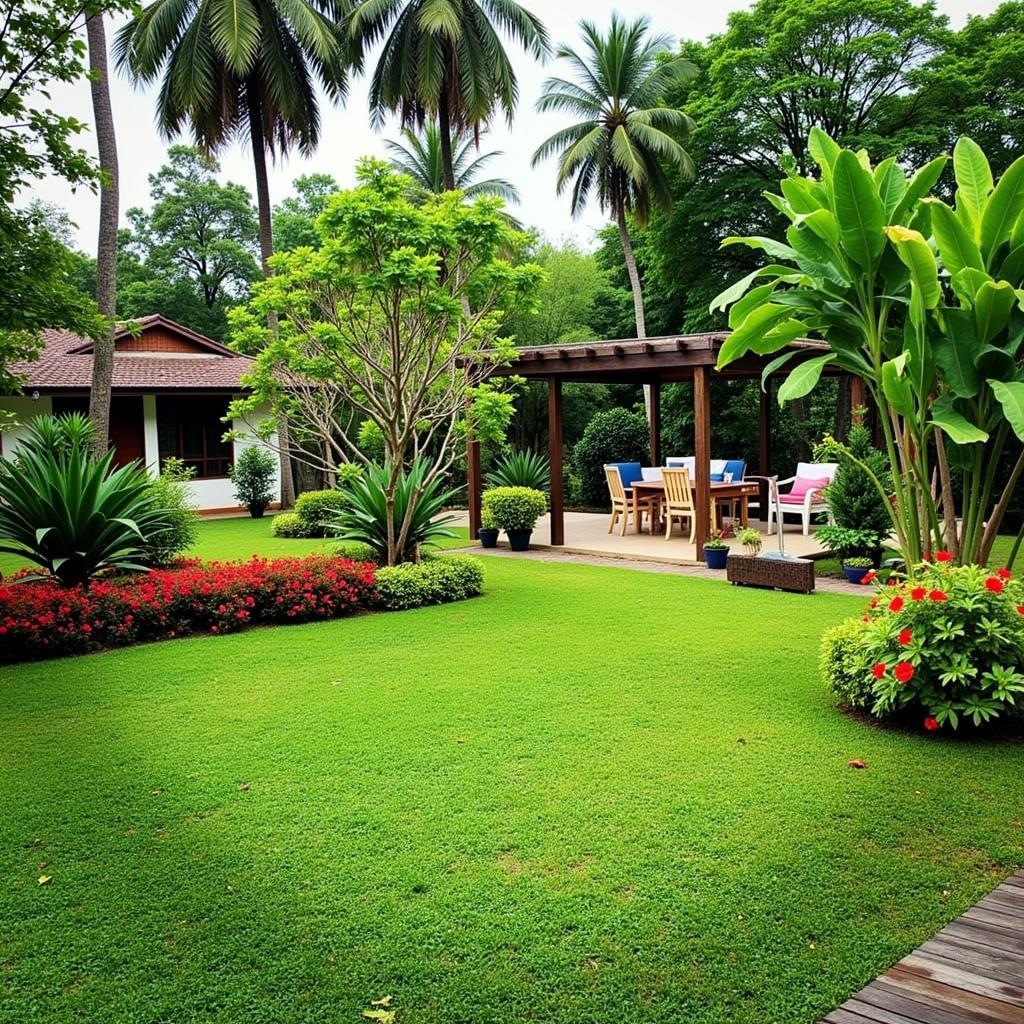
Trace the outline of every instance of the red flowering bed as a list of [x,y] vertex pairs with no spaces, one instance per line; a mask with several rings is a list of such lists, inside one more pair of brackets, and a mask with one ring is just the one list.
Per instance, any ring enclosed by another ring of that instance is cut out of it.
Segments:
[[895,579],[881,589],[859,620],[850,620],[824,635],[821,666],[831,686],[846,704],[864,708],[879,717],[910,716],[930,732],[967,723],[980,727],[1001,718],[1020,718],[1024,709],[1024,587],[1007,569],[990,570],[976,566],[954,566],[947,552],[938,552],[934,562],[916,566],[906,579]]
[[97,579],[87,588],[62,588],[51,582],[0,582],[0,661],[11,662],[70,654],[198,633],[227,633],[255,624],[295,622],[340,617],[372,604],[375,599],[375,566],[338,557],[314,556],[304,558],[254,559],[244,563],[183,563],[177,567],[140,574]]

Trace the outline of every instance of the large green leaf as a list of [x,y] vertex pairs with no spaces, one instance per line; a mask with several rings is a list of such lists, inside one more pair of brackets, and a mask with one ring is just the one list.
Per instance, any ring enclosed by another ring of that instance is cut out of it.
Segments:
[[801,398],[808,394],[817,384],[825,367],[835,361],[834,355],[830,353],[806,361],[795,367],[779,388],[778,397],[779,405],[783,406],[786,402]]
[[957,183],[960,202],[967,206],[974,222],[979,221],[988,196],[994,185],[988,160],[978,144],[968,137],[964,136],[957,140],[953,154],[955,178]]
[[798,279],[799,275],[793,268],[777,264],[773,264],[758,269],[738,280],[721,292],[709,305],[709,312],[723,311],[742,297],[748,290],[753,282],[760,277],[772,277],[777,279],[790,280]]
[[1009,239],[1014,226],[1024,210],[1024,157],[1018,157],[1002,175],[983,209],[980,220],[980,239],[982,251],[990,262],[993,258],[1000,245]]
[[997,282],[985,281],[975,295],[974,313],[979,337],[982,344],[987,343],[1006,327],[1010,313],[1017,301],[1017,296],[1011,285],[1004,281]]
[[793,310],[787,306],[769,302],[752,310],[743,321],[724,342],[720,351],[717,365],[719,369],[745,354],[754,344],[765,336],[778,324],[792,317]]
[[884,210],[871,174],[866,171],[854,153],[843,149],[836,158],[833,170],[833,185],[835,212],[845,253],[863,270],[871,271],[884,248],[885,240],[883,232],[886,220]]
[[934,358],[944,381],[953,393],[962,397],[969,398],[978,394],[981,384],[977,369],[977,361],[982,350],[982,345],[978,338],[972,310],[951,308],[942,311],[942,321],[945,331],[934,338],[933,343]]
[[984,271],[984,264],[979,247],[975,242],[952,209],[938,199],[925,200],[930,206],[932,230],[936,240],[944,267],[952,275],[967,267]]
[[923,322],[923,311],[935,308],[938,303],[941,293],[936,262],[931,248],[919,232],[899,226],[885,227],[884,232],[894,244],[900,257],[910,272],[913,291],[913,295],[920,307],[916,312],[919,322]]
[[729,236],[720,243],[721,247],[737,244],[743,244],[753,249],[760,249],[773,258],[787,260],[795,263],[797,259],[797,253],[785,244],[769,237],[761,236]]
[[894,224],[905,224],[910,218],[914,206],[928,195],[939,179],[948,161],[948,157],[942,156],[934,159],[917,171],[911,179],[904,195],[888,220]]
[[884,363],[881,368],[881,380],[884,394],[893,408],[899,415],[910,416],[914,414],[913,390],[910,383],[905,376],[906,354],[904,353]]
[[969,444],[987,441],[989,436],[987,432],[971,423],[958,411],[954,407],[952,397],[944,394],[933,403],[931,410],[931,422],[937,426],[957,444]]
[[813,126],[810,131],[808,141],[808,150],[826,179],[830,176],[836,161],[841,151],[840,146],[825,132],[817,126]]
[[1011,382],[1006,382],[990,379],[988,383],[997,399],[1001,404],[1005,417],[1019,439],[1024,442],[1024,382],[1017,381]]
[[874,170],[873,178],[887,216],[890,217],[907,191],[907,182],[902,170],[894,158],[890,157],[881,162]]

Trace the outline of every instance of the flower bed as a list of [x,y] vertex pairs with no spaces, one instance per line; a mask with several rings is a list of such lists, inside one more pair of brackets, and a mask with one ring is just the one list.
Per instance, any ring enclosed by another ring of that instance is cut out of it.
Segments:
[[907,578],[882,587],[861,618],[848,621],[824,634],[821,667],[830,685],[845,703],[868,710],[877,717],[910,717],[930,732],[964,725],[982,726],[1001,718],[1021,717],[1024,710],[1024,586],[1005,569],[993,571],[976,566],[952,566],[949,554],[940,551],[934,562],[916,566]]
[[376,603],[375,566],[341,557],[313,556],[305,558],[254,559],[241,563],[192,563],[136,575],[100,578],[87,587],[62,588],[50,581],[0,584],[0,661],[11,662],[73,654],[198,633],[224,633],[237,631],[253,624],[286,623],[340,617]]

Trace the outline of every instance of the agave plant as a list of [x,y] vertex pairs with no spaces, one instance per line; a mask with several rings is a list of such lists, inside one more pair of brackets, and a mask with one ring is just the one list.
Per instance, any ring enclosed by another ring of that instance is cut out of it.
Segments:
[[511,453],[500,460],[492,471],[486,475],[486,483],[488,487],[525,487],[542,491],[548,491],[550,480],[549,461],[547,456],[528,450]]
[[392,481],[392,465],[370,464],[361,475],[347,482],[343,488],[350,501],[330,517],[329,524],[334,533],[343,539],[362,542],[370,546],[379,560],[385,564],[418,560],[419,549],[442,539],[458,536],[447,526],[457,518],[439,514],[455,495],[454,490],[444,488],[441,477],[429,477],[429,463],[417,458],[407,471],[399,472],[394,488],[393,502],[389,502],[388,492]]
[[54,453],[77,449],[84,451],[91,450],[94,431],[91,421],[82,413],[70,413],[56,416],[44,415],[34,417],[27,422],[23,436],[19,439],[18,452]]
[[100,573],[110,570],[143,570],[148,541],[168,528],[167,513],[157,502],[150,477],[138,463],[115,469],[113,451],[97,461],[78,443],[46,452],[31,445],[20,448],[14,460],[0,460],[0,551],[15,554],[33,562],[67,588],[85,583]]

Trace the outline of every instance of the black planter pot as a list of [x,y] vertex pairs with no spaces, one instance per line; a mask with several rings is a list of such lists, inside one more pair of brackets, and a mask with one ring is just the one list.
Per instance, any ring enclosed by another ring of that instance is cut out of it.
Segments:
[[499,530],[494,528],[484,528],[482,527],[478,529],[477,536],[483,548],[496,548],[499,534]]
[[265,505],[251,505],[249,509],[250,516],[255,519],[262,518],[264,514],[266,507]]
[[729,548],[710,548],[704,547],[705,563],[708,569],[720,570],[726,568]]
[[517,551],[525,551],[529,549],[529,544],[532,530],[506,530],[506,534],[509,540],[510,550]]

